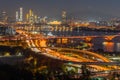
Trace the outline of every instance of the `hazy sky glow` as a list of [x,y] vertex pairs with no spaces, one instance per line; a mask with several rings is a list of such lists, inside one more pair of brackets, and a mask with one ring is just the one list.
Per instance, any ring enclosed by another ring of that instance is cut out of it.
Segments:
[[73,16],[77,17],[82,16],[90,16],[88,17],[95,16],[100,16],[98,17],[104,16],[111,17],[118,16],[119,18],[120,14],[120,0],[0,0],[0,11],[4,10],[8,13],[12,15],[16,13],[14,12],[20,8],[18,7],[22,7],[24,8],[24,12],[27,12],[29,8],[30,9],[33,9],[35,13],[38,13],[36,14],[43,16],[47,16],[45,15],[52,17],[60,16],[62,10],[66,10],[68,12],[69,16]]

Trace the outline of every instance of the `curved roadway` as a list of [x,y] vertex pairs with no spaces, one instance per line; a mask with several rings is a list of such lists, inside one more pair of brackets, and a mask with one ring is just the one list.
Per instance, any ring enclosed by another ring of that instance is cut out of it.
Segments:
[[[69,56],[62,54],[61,53],[56,51],[49,48],[47,48],[46,41],[47,40],[42,39],[38,40],[38,39],[31,40],[33,39],[30,39],[26,40],[26,41],[28,45],[28,47],[30,47],[33,51],[38,52],[42,52],[39,54],[42,54],[46,56],[50,56],[49,57],[61,60],[69,61],[74,62],[96,62],[94,60],[87,58],[84,57],[76,54],[73,54],[76,56]],[[79,52],[80,53],[89,55],[97,58],[102,60],[104,62],[110,62],[110,60],[102,56],[95,53],[83,50],[77,50],[65,48],[62,48],[63,52],[64,50],[68,51]],[[110,70],[112,69],[104,66],[93,65],[89,65],[89,66],[98,70]],[[27,33],[23,31],[23,32],[19,30],[18,32],[21,34],[21,32],[24,36],[25,34],[25,37],[30,38],[32,38],[30,37],[32,36]],[[42,37],[44,36],[39,36]]]

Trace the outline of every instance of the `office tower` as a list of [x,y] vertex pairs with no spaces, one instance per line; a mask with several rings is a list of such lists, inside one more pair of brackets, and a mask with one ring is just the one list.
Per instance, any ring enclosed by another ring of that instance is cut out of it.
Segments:
[[26,20],[28,23],[29,19],[29,14],[26,14]]
[[29,11],[29,15],[32,16],[34,16],[33,13],[34,12],[30,9]]
[[17,10],[16,13],[16,22],[19,21],[19,15]]
[[7,14],[4,10],[2,13],[2,21],[5,22],[7,21]]
[[20,16],[19,21],[23,21],[23,8],[20,8]]
[[66,11],[63,11],[62,14],[62,21],[65,22],[66,22]]

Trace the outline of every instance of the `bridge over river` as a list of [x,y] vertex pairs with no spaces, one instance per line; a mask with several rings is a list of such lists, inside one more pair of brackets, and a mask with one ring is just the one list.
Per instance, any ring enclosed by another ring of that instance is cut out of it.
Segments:
[[[72,63],[72,66],[74,66],[78,67],[83,64],[88,65],[90,69],[94,70],[95,71],[104,71],[109,70],[120,69],[119,64],[118,62],[113,62],[107,58],[94,52],[90,52],[85,50],[78,50],[76,49],[62,48],[48,47],[47,44],[47,39],[56,38],[69,38],[67,39],[72,38],[80,38],[88,40],[88,41],[95,37],[101,37],[99,36],[81,36],[83,37],[79,36],[65,37],[47,37],[40,34],[35,34],[29,33],[25,31],[21,30],[17,30],[17,31],[19,34],[20,35],[10,36],[1,36],[0,39],[0,45],[9,46],[21,46],[25,48],[29,48],[37,54],[43,55],[52,58],[50,59],[55,59],[65,62],[63,63],[67,63],[69,66],[69,63]],[[117,36],[120,36],[118,35],[115,35],[111,36],[104,36],[102,37],[108,40],[110,40]],[[105,65],[110,65],[108,66],[103,66]]]

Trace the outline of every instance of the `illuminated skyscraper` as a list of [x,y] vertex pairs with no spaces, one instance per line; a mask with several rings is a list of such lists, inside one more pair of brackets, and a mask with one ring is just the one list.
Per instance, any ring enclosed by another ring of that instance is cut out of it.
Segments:
[[26,21],[29,21],[29,14],[26,14]]
[[62,14],[62,21],[65,22],[66,22],[66,11],[63,11]]
[[19,21],[23,21],[23,8],[20,8],[20,16]]
[[7,21],[7,14],[4,10],[2,13],[2,21],[5,22]]
[[30,8],[29,13],[30,14],[28,15],[33,16],[33,12]]
[[16,13],[16,22],[19,21],[19,15],[17,10]]

